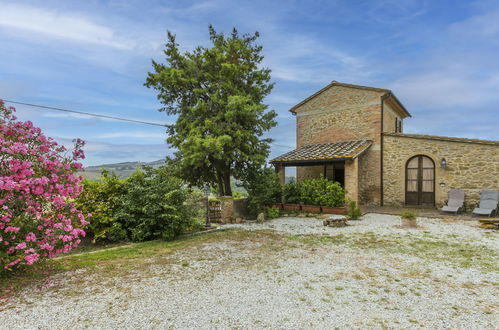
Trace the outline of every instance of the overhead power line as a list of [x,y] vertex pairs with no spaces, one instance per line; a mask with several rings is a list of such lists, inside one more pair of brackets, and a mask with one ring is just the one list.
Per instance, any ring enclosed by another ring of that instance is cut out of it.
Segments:
[[26,103],[22,102],[7,100],[2,100],[6,103],[9,103],[23,105],[27,106],[40,108],[71,113],[75,113],[83,115],[96,117],[109,119],[123,121],[138,123],[144,124],[164,127],[168,127],[170,125],[165,124],[150,122],[120,117],[100,114],[91,113],[80,111],[70,109],[66,109],[54,107],[35,104]]
[[[39,108],[64,112],[73,113],[84,115],[115,120],[124,121],[143,124],[158,126],[164,127],[168,127],[171,125],[157,123],[138,120],[100,114],[86,112],[69,109],[54,107],[28,103],[9,100],[2,100],[6,103],[9,103],[22,105]],[[291,148],[288,146],[282,145],[272,142],[270,143],[272,145],[284,148]]]

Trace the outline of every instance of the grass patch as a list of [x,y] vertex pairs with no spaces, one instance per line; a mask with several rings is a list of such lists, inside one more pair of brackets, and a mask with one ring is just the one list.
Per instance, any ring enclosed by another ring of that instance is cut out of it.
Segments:
[[423,237],[387,235],[381,235],[371,232],[347,235],[343,234],[334,236],[318,235],[306,235],[290,236],[289,239],[311,245],[334,245],[343,246],[370,251],[376,251],[385,254],[405,254],[429,260],[447,262],[463,268],[475,267],[487,272],[499,271],[498,252],[485,246],[472,244],[464,241],[452,241],[439,239],[435,237]]
[[[233,229],[199,235],[186,237],[171,241],[164,241],[160,240],[109,247],[105,247],[101,249],[87,248],[85,252],[70,254],[38,263],[30,267],[25,266],[13,271],[0,273],[0,306],[2,301],[13,295],[21,289],[30,288],[36,291],[40,290],[49,285],[51,276],[62,273],[86,270],[86,274],[97,274],[101,277],[107,278],[138,273],[152,265],[168,262],[165,258],[182,249],[195,248],[200,245],[225,240],[241,242],[246,241],[264,243],[263,248],[271,252],[275,249],[276,240],[283,238],[270,231],[249,231]],[[188,267],[191,261],[183,259],[175,261],[183,267]],[[76,281],[79,276],[68,273],[68,279]]]

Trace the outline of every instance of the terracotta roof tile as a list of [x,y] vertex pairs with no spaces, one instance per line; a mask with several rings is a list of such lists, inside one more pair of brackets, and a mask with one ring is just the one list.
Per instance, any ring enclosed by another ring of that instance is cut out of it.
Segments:
[[284,163],[306,161],[325,161],[330,160],[353,159],[357,157],[368,148],[369,148],[373,141],[368,140],[354,140],[352,141],[345,141],[328,143],[312,144],[303,146],[277,157],[271,160],[271,163]]

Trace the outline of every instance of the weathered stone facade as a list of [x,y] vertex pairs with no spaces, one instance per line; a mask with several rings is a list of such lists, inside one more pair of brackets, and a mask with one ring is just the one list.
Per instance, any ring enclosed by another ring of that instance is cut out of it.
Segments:
[[[430,157],[435,162],[435,204],[440,207],[447,199],[448,191],[452,188],[465,190],[465,205],[468,210],[472,209],[479,200],[479,191],[487,189],[499,189],[499,142],[470,140],[455,138],[420,136],[405,134],[384,134],[384,176],[383,185],[385,205],[405,205],[406,164],[409,159],[416,155],[424,155]],[[444,170],[440,165],[442,158],[446,160],[447,165]]]
[[[381,182],[380,178],[381,164],[381,116],[382,97],[387,94],[387,90],[358,88],[339,84],[329,88],[295,108],[296,117],[296,141],[297,147],[308,144],[364,139],[373,141],[372,146],[361,156],[361,160],[356,168],[359,172],[354,175],[359,179],[355,194],[351,194],[353,199],[363,204],[379,204],[381,197]],[[297,167],[297,180],[319,177],[323,172],[323,166]],[[382,131],[395,132],[394,121],[398,114],[389,105],[384,104],[389,115],[383,121],[386,128]]]

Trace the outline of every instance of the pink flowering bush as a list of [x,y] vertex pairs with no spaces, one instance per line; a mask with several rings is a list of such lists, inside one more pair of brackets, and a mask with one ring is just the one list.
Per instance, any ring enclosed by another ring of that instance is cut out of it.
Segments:
[[0,271],[24,264],[30,265],[46,257],[53,257],[59,254],[68,252],[80,243],[80,238],[86,235],[82,228],[88,224],[82,212],[75,207],[74,200],[82,192],[81,177],[74,174],[83,166],[76,161],[84,158],[83,148],[84,142],[78,139],[74,141],[76,145],[70,154],[64,146],[58,145],[52,138],[48,138],[29,121],[19,122],[14,115],[15,109],[7,106],[0,99]]

